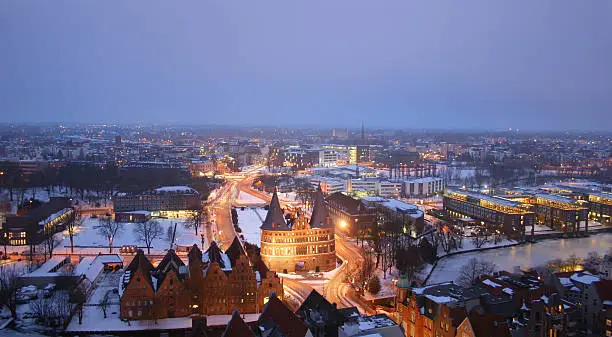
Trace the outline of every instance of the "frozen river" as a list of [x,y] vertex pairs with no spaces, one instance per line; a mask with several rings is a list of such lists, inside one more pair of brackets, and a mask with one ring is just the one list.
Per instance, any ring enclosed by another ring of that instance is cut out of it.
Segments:
[[462,254],[443,259],[438,264],[427,283],[431,284],[456,280],[458,272],[464,263],[472,257],[488,260],[494,262],[499,270],[503,270],[512,271],[514,267],[528,268],[543,265],[550,260],[558,258],[568,258],[572,253],[581,258],[585,258],[590,251],[597,251],[602,256],[612,248],[612,233],[600,233],[586,238],[570,239],[545,240],[534,244],[528,244],[519,246]]

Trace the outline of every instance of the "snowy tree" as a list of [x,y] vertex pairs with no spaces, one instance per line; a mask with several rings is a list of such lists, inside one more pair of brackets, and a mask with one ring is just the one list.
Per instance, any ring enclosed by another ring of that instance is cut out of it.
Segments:
[[154,240],[162,237],[163,233],[163,229],[161,225],[155,220],[149,220],[144,222],[136,224],[133,231],[137,241],[144,243],[147,248],[147,254],[150,254],[150,249]]
[[489,240],[487,235],[476,235],[472,237],[472,242],[476,248],[480,248],[484,246]]
[[492,262],[483,260],[476,258],[472,258],[464,265],[463,265],[459,272],[459,275],[457,279],[458,284],[464,287],[469,287],[473,285],[478,281],[480,277],[491,274],[495,271],[496,265]]
[[107,318],[107,312],[110,305],[109,292],[106,292],[105,294],[99,302],[100,310],[103,312],[104,318]]
[[109,253],[112,253],[113,244],[114,240],[122,231],[124,227],[122,223],[114,221],[113,217],[107,216],[109,217],[104,217],[99,219],[98,224],[93,228],[97,230],[97,233],[107,239],[109,248]]

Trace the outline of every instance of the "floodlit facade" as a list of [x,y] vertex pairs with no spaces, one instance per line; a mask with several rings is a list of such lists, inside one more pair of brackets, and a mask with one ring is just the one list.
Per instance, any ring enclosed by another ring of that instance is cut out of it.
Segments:
[[335,241],[335,231],[325,205],[325,201],[320,188],[315,198],[312,214],[309,221],[303,213],[299,212],[292,221],[288,223],[285,218],[275,190],[265,219],[261,227],[261,258],[270,270],[284,273],[304,270],[323,271],[328,271],[336,268]]

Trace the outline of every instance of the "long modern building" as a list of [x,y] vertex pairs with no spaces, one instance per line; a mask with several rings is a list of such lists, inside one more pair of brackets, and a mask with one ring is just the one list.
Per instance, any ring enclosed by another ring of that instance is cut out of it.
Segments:
[[63,230],[66,222],[71,216],[73,211],[71,199],[63,197],[53,197],[50,201],[21,214],[7,216],[2,229],[4,235],[9,245],[22,245],[39,244],[45,238],[45,234],[51,234]]
[[612,209],[612,194],[608,193],[589,193],[588,197],[589,205],[589,217],[594,220],[600,223],[607,225],[611,225]]
[[523,235],[526,227],[531,227],[535,220],[535,213],[521,203],[487,195],[460,190],[448,189],[443,198],[443,209],[452,216],[460,218],[468,217],[485,223],[489,225],[498,226],[505,232],[511,235],[515,233]]
[[312,213],[309,222],[304,213],[298,212],[292,222],[287,223],[276,192],[275,190],[265,219],[261,227],[261,257],[263,261],[270,270],[285,273],[299,271],[328,271],[336,268],[335,241],[335,228],[327,211],[323,194],[319,188],[315,199]]
[[555,230],[566,232],[580,232],[581,224],[583,224],[582,228],[588,232],[588,217],[589,209],[579,204],[573,199],[566,197],[548,194],[537,194],[533,196],[526,198],[522,201],[527,204],[532,205],[536,215],[536,219],[537,223],[548,226]]
[[114,213],[122,212],[147,211],[157,214],[151,214],[164,216],[179,215],[188,211],[200,208],[200,196],[198,192],[191,188],[186,186],[168,186],[155,189],[149,192],[137,194],[118,194],[113,199]]

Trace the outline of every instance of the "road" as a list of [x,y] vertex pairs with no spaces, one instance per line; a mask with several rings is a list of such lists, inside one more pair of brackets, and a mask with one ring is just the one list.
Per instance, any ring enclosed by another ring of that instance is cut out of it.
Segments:
[[[205,227],[208,237],[217,241],[224,250],[230,245],[236,235],[231,219],[231,207],[240,192],[248,193],[268,202],[271,198],[269,195],[251,188],[254,179],[260,172],[261,168],[256,167],[246,172],[227,175],[227,183],[210,198],[208,204],[212,211],[214,221],[209,227]],[[338,271],[327,282],[324,295],[330,302],[336,303],[339,308],[357,306],[361,313],[375,314],[375,312],[368,302],[357,296],[348,283],[345,283],[346,275],[363,264],[364,259],[358,246],[347,238],[337,234],[335,238],[336,244],[336,254],[343,262]],[[313,288],[307,284],[301,282],[297,279],[283,278],[283,286],[286,293],[301,303],[309,295]],[[291,205],[295,207],[299,202],[280,200],[283,206]]]

